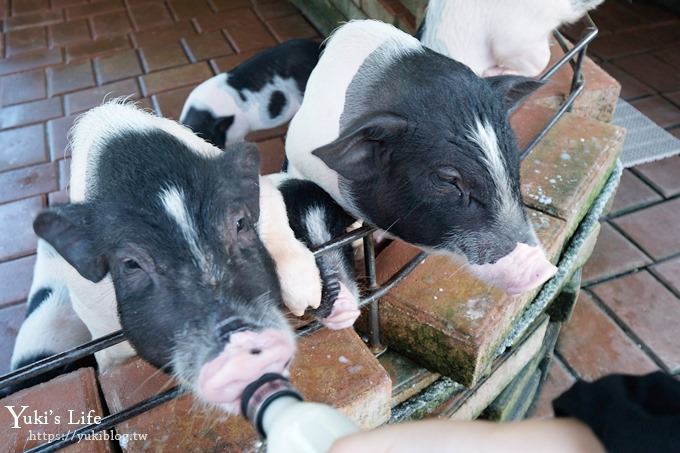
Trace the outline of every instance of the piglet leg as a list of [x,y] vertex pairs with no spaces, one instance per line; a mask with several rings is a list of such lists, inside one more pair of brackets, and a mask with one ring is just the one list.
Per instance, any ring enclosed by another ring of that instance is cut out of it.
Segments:
[[307,307],[317,308],[321,301],[321,282],[314,256],[310,250],[297,240],[289,224],[285,204],[282,196],[278,189],[265,177],[260,177],[260,217],[258,223],[258,233],[260,238],[275,262],[278,276],[282,291],[283,301],[290,311],[297,316],[303,315]]

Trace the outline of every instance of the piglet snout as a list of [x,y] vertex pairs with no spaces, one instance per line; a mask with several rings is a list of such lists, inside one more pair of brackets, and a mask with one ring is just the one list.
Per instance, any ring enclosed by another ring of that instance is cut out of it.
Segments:
[[483,280],[491,283],[511,295],[520,294],[531,290],[541,285],[556,273],[557,268],[549,262],[543,250],[538,246],[532,246],[519,242],[516,247],[507,255],[492,264],[476,265],[471,266],[471,271]]
[[247,331],[234,333],[230,337],[229,341],[219,355],[203,365],[200,371],[198,381],[198,394],[208,402],[218,405],[229,413],[238,414],[240,409],[240,398],[246,386],[266,373],[288,374],[287,368],[295,352],[294,340],[289,333],[274,329],[266,329],[259,332]]
[[321,320],[322,324],[329,329],[336,330],[347,328],[352,326],[360,314],[358,307],[358,302],[349,289],[342,283],[340,283],[340,290],[336,299],[333,304],[332,310],[329,316]]

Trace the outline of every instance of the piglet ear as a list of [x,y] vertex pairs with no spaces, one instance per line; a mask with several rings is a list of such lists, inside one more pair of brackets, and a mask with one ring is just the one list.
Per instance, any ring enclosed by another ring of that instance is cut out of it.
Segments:
[[485,79],[491,86],[501,99],[506,110],[513,111],[521,101],[543,85],[544,83],[530,78],[510,75],[503,75],[491,77]]
[[239,170],[244,177],[254,178],[259,175],[260,165],[260,155],[257,146],[251,143],[245,142],[232,143],[225,148],[225,154],[227,154],[233,159],[230,165]]
[[63,206],[47,209],[38,214],[33,224],[34,230],[38,236],[47,242],[70,264],[85,278],[96,283],[103,279],[108,271],[108,267],[105,256],[101,253],[93,234],[94,228],[91,221],[93,213],[91,207],[86,204],[69,204]]
[[340,137],[328,144],[316,149],[311,153],[319,158],[330,168],[347,179],[358,181],[365,181],[376,177],[382,169],[382,165],[389,159],[388,152],[383,145],[387,139],[393,139],[407,130],[408,123],[405,118],[391,113],[380,113],[369,118],[361,118],[353,122]]

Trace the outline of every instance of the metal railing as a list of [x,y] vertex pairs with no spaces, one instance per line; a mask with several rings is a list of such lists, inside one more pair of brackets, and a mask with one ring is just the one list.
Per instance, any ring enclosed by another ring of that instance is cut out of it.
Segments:
[[[370,305],[368,313],[369,343],[374,352],[384,350],[380,345],[379,318],[379,299],[414,270],[426,257],[426,252],[420,252],[382,285],[377,281],[375,248],[372,233],[377,229],[370,226],[362,226],[314,249],[315,256],[346,246],[359,239],[363,240],[365,270],[369,289],[359,303],[360,309]],[[541,130],[522,151],[521,158],[525,159],[539,142],[566,112],[572,109],[574,101],[585,87],[585,79],[581,71],[588,45],[597,35],[598,29],[588,14],[581,20],[585,23],[585,28],[579,40],[570,48],[566,38],[557,30],[553,35],[565,53],[563,57],[553,65],[540,77],[539,81],[547,81],[569,62],[573,70],[573,74],[569,93],[562,104]],[[58,369],[96,352],[125,341],[123,331],[117,331],[69,350],[38,361],[0,377],[0,389],[19,384],[44,373]],[[43,452],[51,452],[77,442],[81,437],[114,428],[118,424],[182,395],[184,391],[177,386],[115,413],[102,417],[100,422],[83,426],[65,436],[61,437],[28,450],[32,453]],[[318,321],[314,321],[297,330],[297,336],[306,336],[318,330],[322,327]]]

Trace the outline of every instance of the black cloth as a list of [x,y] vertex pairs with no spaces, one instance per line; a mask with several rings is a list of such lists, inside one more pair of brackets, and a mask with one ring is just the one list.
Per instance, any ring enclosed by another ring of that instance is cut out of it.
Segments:
[[553,406],[556,417],[573,417],[588,425],[608,451],[613,453],[642,452],[663,453],[667,452],[680,453],[680,381],[662,372],[658,372],[644,376],[616,375],[607,376],[591,383],[579,381],[554,401]]

